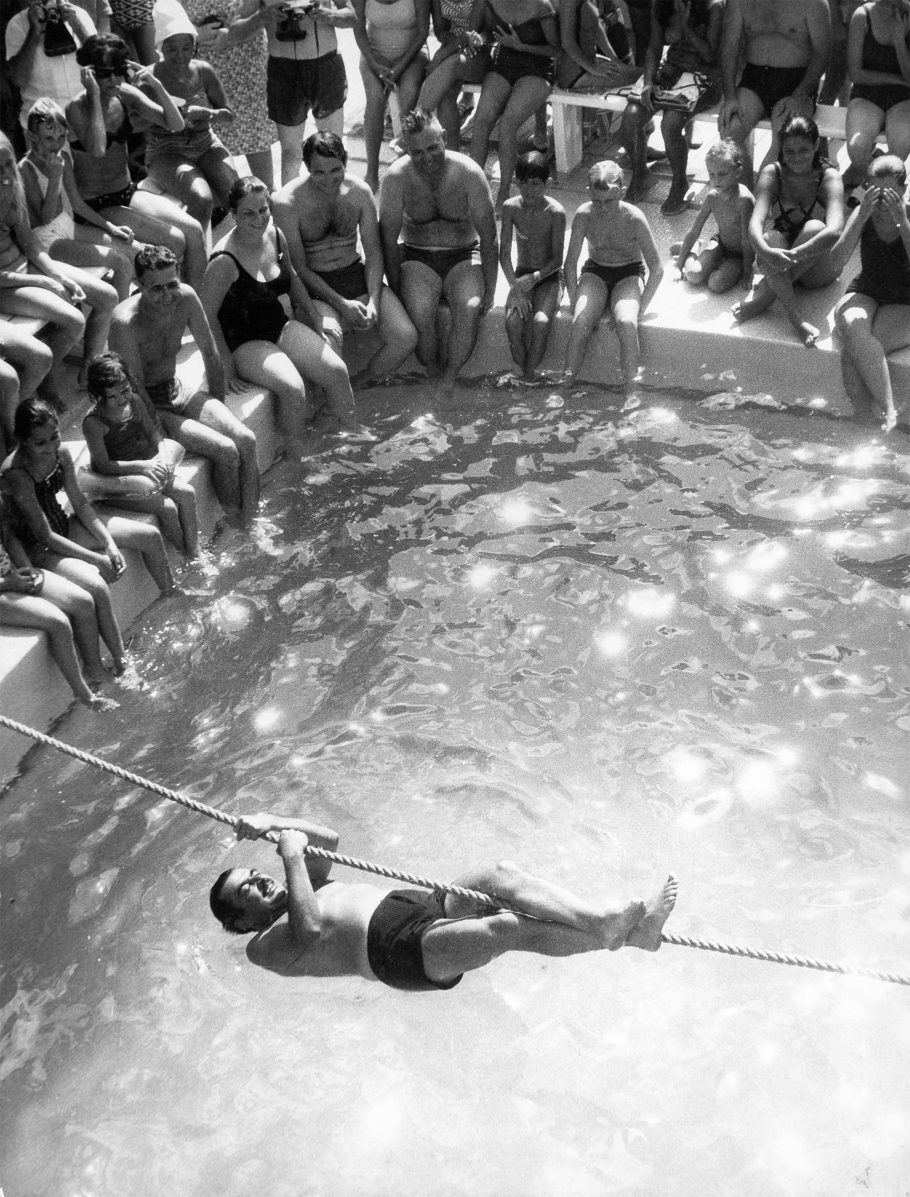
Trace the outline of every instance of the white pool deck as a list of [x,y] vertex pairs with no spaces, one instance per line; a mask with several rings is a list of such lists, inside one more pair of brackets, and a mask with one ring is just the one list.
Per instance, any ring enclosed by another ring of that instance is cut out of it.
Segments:
[[[658,212],[668,184],[658,176],[642,208],[652,225],[668,269],[640,331],[648,386],[658,389],[762,395],[837,415],[848,415],[831,316],[847,282],[855,272],[851,263],[840,282],[820,292],[800,294],[806,317],[822,329],[822,338],[812,350],[800,345],[779,308],[744,325],[736,325],[729,308],[741,291],[718,297],[673,281],[669,245],[683,237],[695,211],[669,219]],[[74,700],[48,652],[42,633],[4,629],[0,631],[0,712],[45,732]],[[463,373],[466,379],[504,375],[513,368],[504,327],[503,305],[508,290],[501,275],[494,307],[484,319],[476,348]],[[271,398],[266,392],[251,392],[230,398],[229,407],[257,433],[260,467],[265,471],[274,459],[275,443]],[[158,596],[142,564],[133,559],[124,578],[114,587],[115,607],[125,632]],[[603,320],[586,357],[581,385],[618,386],[618,346],[609,321]],[[180,473],[196,487],[203,537],[210,536],[219,514],[206,462],[191,458],[180,467]],[[565,206],[570,218],[584,198],[584,179],[590,162],[605,155],[603,141],[588,148],[583,165],[553,186],[552,193]],[[364,166],[363,144],[358,135],[362,103],[355,90],[356,71],[348,70],[352,94],[347,108],[350,169],[361,174]],[[32,741],[0,728],[0,787],[11,780]],[[561,308],[543,367],[558,370],[564,358],[569,313]],[[202,363],[192,344],[186,344],[180,365],[180,375],[187,385],[202,384]],[[64,425],[64,437],[74,450],[84,454],[78,425],[87,404],[83,396]],[[906,395],[910,389],[910,349],[892,358],[896,391]],[[427,385],[425,410],[444,420],[447,414]],[[514,390],[490,390],[490,403],[507,402]],[[697,192],[701,156],[693,153]],[[529,393],[547,395],[546,389]]]

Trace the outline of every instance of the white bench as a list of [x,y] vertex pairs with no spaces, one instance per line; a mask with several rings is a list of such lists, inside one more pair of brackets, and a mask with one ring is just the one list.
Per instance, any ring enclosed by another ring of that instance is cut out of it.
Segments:
[[[585,109],[622,114],[628,101],[628,94],[613,92],[602,94],[555,88],[548,97],[552,112],[556,166],[560,174],[568,173],[581,163],[583,154],[583,115]],[[841,140],[845,137],[846,107],[819,106],[813,116],[821,136]],[[713,109],[696,115],[692,118],[697,123],[717,125],[717,110]],[[762,120],[756,128],[770,131],[770,123]]]

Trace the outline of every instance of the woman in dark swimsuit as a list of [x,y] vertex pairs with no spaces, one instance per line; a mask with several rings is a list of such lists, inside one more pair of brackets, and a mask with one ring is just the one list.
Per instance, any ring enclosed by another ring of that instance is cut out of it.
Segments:
[[848,73],[852,86],[846,120],[846,141],[852,176],[861,181],[872,159],[877,136],[884,127],[889,150],[903,160],[910,154],[910,10],[906,0],[871,0],[854,13],[849,26],[847,55]]
[[500,180],[496,203],[497,210],[508,197],[518,151],[517,134],[521,126],[547,99],[554,80],[554,56],[558,48],[558,25],[556,11],[549,0],[487,0],[485,24],[491,31],[494,43],[491,67],[484,80],[475,115],[470,156],[483,168],[486,162],[490,135],[496,122],[500,122],[499,146]]
[[[833,253],[845,265],[859,242],[861,273],[849,283],[834,316],[842,344],[841,362],[845,390],[858,414],[866,418],[870,412],[882,421],[882,430],[889,433],[897,424],[899,413],[890,375],[888,355],[910,347],[910,217],[904,201],[907,180],[906,169],[900,157],[888,154],[873,161],[867,180],[868,187],[859,206],[852,213]],[[905,401],[902,421],[907,421]]]
[[830,253],[844,226],[844,190],[840,173],[821,158],[817,125],[811,119],[799,116],[788,119],[780,132],[780,160],[763,168],[755,190],[756,198],[749,232],[756,251],[756,268],[763,276],[755,279],[748,295],[731,309],[738,322],[749,320],[768,309],[777,297],[801,340],[808,347],[814,345],[821,332],[801,316],[794,294],[794,283],[813,290],[833,283],[844,267]]
[[[84,202],[115,225],[129,227],[137,241],[168,246],[182,263],[185,280],[197,290],[201,284],[206,258],[205,240],[201,224],[165,197],[135,187],[128,169],[128,140],[132,134],[154,125],[177,131],[183,128],[183,118],[167,92],[151,71],[128,62],[126,43],[111,35],[93,35],[80,48],[76,58],[82,66],[86,89],[67,105],[66,116],[73,138],[70,146],[76,183]],[[89,235],[97,235],[100,242],[108,235],[87,224],[82,226]],[[105,128],[105,144],[96,144],[97,129]],[[147,87],[154,100],[138,86]]]
[[[234,183],[227,198],[237,226],[217,244],[206,270],[201,297],[224,364],[227,383],[236,391],[239,379],[262,386],[276,394],[279,427],[290,449],[295,448],[301,432],[301,418],[305,405],[305,380],[325,390],[328,407],[343,430],[357,430],[355,406],[346,365],[320,334],[321,319],[308,293],[292,269],[284,237],[271,220],[271,200],[264,182],[247,176]],[[288,318],[280,299],[286,294],[290,299],[295,318]]]

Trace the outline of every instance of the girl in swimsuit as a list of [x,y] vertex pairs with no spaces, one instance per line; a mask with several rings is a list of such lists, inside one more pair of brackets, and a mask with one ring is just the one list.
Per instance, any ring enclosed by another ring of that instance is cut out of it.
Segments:
[[549,0],[487,0],[485,22],[494,43],[491,68],[485,77],[475,116],[470,156],[482,167],[486,165],[490,135],[498,119],[500,128],[499,141],[500,181],[495,206],[498,211],[508,197],[518,153],[517,133],[524,122],[544,104],[551,90],[554,78],[554,56],[560,46],[556,12]]
[[[27,120],[29,152],[19,163],[34,243],[57,263],[61,272],[80,288],[89,310],[84,333],[83,357],[78,376],[78,385],[84,388],[88,361],[105,348],[113,310],[121,296],[108,279],[118,270],[124,298],[127,292],[131,269],[129,258],[115,258],[112,252],[90,243],[77,243],[74,239],[73,211],[63,186],[64,173],[68,170],[71,177],[71,163],[64,151],[67,133],[63,113],[53,101],[39,99],[29,112]],[[81,267],[102,267],[106,272],[101,279]]]
[[161,42],[161,59],[153,69],[155,75],[180,109],[185,126],[178,131],[154,125],[147,133],[146,165],[150,176],[164,191],[175,195],[186,204],[187,210],[208,234],[215,198],[221,207],[227,207],[227,195],[237,176],[230,162],[228,151],[213,130],[213,126],[233,121],[233,112],[228,106],[221,81],[208,63],[194,57],[197,39],[190,33],[174,33]]
[[[344,431],[357,431],[356,412],[347,367],[319,333],[322,321],[309,294],[291,267],[283,233],[272,223],[270,195],[263,181],[247,176],[234,184],[227,199],[237,226],[216,245],[205,275],[201,297],[224,364],[226,379],[232,390],[242,389],[241,379],[268,388],[276,396],[279,428],[291,453],[299,448],[301,418],[306,406],[306,381],[324,389],[331,414]],[[288,318],[279,299],[283,294],[290,297],[294,318]]]
[[[33,104],[26,117],[26,138],[30,150],[19,163],[34,236],[55,260],[78,266],[101,267],[110,274],[110,280],[120,300],[127,297],[132,279],[133,233],[128,227],[113,224],[87,205],[79,193],[74,177],[72,159],[67,146],[69,130],[63,110],[53,100],[42,98]],[[77,213],[86,224],[76,224],[74,217]],[[95,231],[93,236],[87,232],[89,226]]]
[[[33,568],[10,524],[6,507],[0,497],[0,627],[39,629],[47,634],[49,647],[54,660],[77,700],[102,712],[116,709],[119,704],[94,692],[108,677],[100,659],[96,610],[90,594],[62,577],[46,571]],[[77,643],[84,663],[85,672],[76,651]]]
[[[115,226],[128,228],[140,242],[168,246],[182,263],[185,280],[197,290],[201,283],[206,261],[205,237],[200,223],[167,198],[137,189],[130,177],[128,140],[132,134],[156,124],[177,132],[185,127],[182,115],[152,70],[129,63],[125,42],[111,35],[93,35],[80,48],[76,58],[83,67],[84,91],[68,104],[66,114],[72,137],[71,146],[75,182],[86,205]],[[108,234],[88,224],[80,225],[89,238],[104,243]],[[104,140],[99,143],[99,130],[103,130]]]
[[355,15],[354,36],[361,53],[360,70],[365,90],[364,134],[367,162],[365,180],[375,194],[379,186],[379,156],[387,100],[391,91],[396,90],[401,114],[408,113],[415,105],[428,60],[422,50],[429,32],[430,16],[430,0],[352,0]]
[[884,127],[889,151],[904,160],[910,153],[910,13],[907,0],[871,0],[853,13],[848,32],[847,67],[852,86],[846,119],[846,145],[855,182],[862,180],[872,158],[878,135]]
[[795,298],[794,283],[813,290],[834,283],[844,266],[830,255],[844,225],[844,190],[840,173],[821,158],[817,125],[809,118],[798,116],[789,119],[781,129],[779,160],[763,168],[756,187],[756,198],[749,230],[757,256],[756,269],[764,273],[756,278],[746,297],[731,309],[740,323],[763,313],[778,298],[800,339],[808,347],[815,345],[821,331],[803,318]]
[[860,242],[861,274],[851,282],[835,313],[836,326],[842,340],[842,373],[846,393],[858,412],[874,411],[881,420],[885,433],[896,427],[898,412],[889,372],[888,355],[910,346],[910,221],[904,200],[907,177],[903,161],[895,155],[884,155],[873,162],[867,177],[868,187],[859,206],[853,212],[832,254],[845,264]]
[[[163,540],[155,527],[112,515],[105,524],[79,487],[74,462],[69,450],[61,445],[58,419],[49,405],[34,397],[19,405],[15,419],[16,450],[0,466],[0,489],[8,498],[13,529],[33,565],[59,575],[93,596],[100,636],[111,652],[115,674],[122,674],[126,667],[126,655],[119,627],[113,610],[109,584],[122,576],[127,567],[119,545],[135,549],[163,593],[175,592]],[[63,490],[73,514],[65,512],[57,496]]]
[[79,307],[85,296],[79,284],[71,278],[35,243],[30,227],[24,191],[12,146],[5,134],[0,133],[0,313],[33,317],[45,322],[48,327],[44,338],[53,355],[53,369],[41,385],[42,393],[61,410],[66,406],[60,395],[55,375],[65,355],[84,332],[85,322]]

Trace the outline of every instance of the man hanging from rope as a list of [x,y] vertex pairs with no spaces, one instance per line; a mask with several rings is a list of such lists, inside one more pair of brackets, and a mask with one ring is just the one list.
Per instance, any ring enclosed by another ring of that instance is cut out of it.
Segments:
[[371,885],[342,883],[329,879],[331,861],[306,855],[307,844],[336,852],[339,835],[310,821],[261,815],[241,817],[235,830],[239,839],[256,839],[270,832],[280,832],[277,850],[285,869],[286,885],[254,869],[234,868],[223,872],[210,891],[211,910],[227,930],[238,933],[257,932],[246,951],[252,963],[286,976],[358,975],[403,990],[450,989],[458,983],[463,973],[480,968],[509,950],[556,957],[627,946],[655,952],[661,945],[661,931],[676,903],[677,881],[672,874],[653,898],[602,907],[591,906],[560,887],[529,875],[508,861],[477,869],[457,879],[456,885],[494,896],[496,908],[457,894],[411,889],[384,892]]

